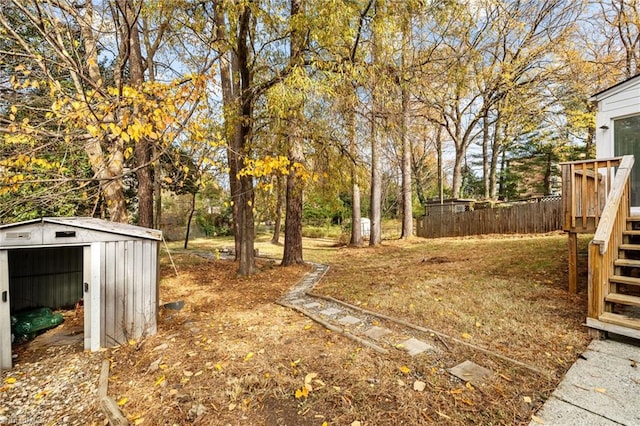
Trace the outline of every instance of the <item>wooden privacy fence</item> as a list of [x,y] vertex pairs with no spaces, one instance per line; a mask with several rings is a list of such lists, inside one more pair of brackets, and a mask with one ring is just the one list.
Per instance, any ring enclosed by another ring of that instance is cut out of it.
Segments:
[[464,212],[425,216],[417,220],[417,236],[428,238],[453,237],[486,234],[515,234],[542,233],[563,230],[562,211],[562,198],[543,199],[537,202],[528,202],[507,207],[487,208]]

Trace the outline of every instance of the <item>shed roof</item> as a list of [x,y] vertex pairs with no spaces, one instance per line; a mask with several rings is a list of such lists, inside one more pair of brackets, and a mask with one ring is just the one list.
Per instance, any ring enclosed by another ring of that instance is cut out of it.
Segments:
[[640,74],[631,77],[618,83],[595,94],[588,99],[593,102],[597,102],[601,100],[617,93],[635,85],[640,83]]
[[156,240],[158,241],[162,239],[162,235],[161,231],[138,226],[108,221],[96,218],[88,217],[44,217],[44,218],[8,224],[0,225],[0,229],[5,229],[14,228],[37,223],[45,223],[65,225],[78,228],[98,231],[121,235],[129,236],[146,239]]

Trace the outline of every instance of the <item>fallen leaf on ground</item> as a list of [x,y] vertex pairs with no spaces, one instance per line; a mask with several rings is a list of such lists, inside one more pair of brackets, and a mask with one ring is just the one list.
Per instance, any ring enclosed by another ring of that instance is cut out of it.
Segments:
[[531,418],[533,421],[539,424],[544,424],[544,420],[541,419],[541,418],[534,415],[532,415]]

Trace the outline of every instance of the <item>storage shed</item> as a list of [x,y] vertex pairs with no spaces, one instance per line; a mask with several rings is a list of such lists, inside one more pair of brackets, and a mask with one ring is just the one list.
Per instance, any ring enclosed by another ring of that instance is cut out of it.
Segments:
[[10,315],[21,310],[46,306],[55,309],[73,307],[82,299],[84,307],[84,347],[93,351],[156,332],[158,305],[158,262],[159,242],[162,238],[161,231],[91,218],[44,218],[0,226],[0,368],[12,368]]

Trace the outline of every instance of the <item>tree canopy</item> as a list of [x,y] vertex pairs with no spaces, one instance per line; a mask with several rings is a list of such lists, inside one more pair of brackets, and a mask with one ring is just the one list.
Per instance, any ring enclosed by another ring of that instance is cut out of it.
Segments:
[[[519,175],[508,166],[528,157],[545,164],[593,155],[594,109],[587,96],[638,73],[640,18],[635,2],[620,0],[518,2],[502,0],[408,1],[384,0],[169,0],[7,0],[0,9],[0,223],[47,215],[88,215],[161,227],[163,193],[191,194],[194,201],[213,183],[231,208],[241,275],[255,271],[253,244],[256,220],[285,220],[285,264],[302,262],[301,231],[305,218],[352,221],[351,244],[362,244],[359,222],[362,214],[372,219],[370,245],[380,243],[380,220],[387,214],[403,218],[403,237],[412,235],[412,218],[431,197],[474,197],[494,200],[522,196],[505,182]],[[537,185],[538,193],[550,192],[549,185]]]

